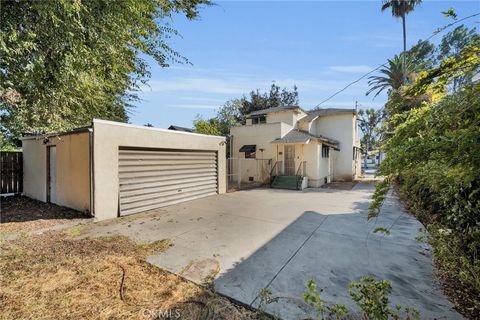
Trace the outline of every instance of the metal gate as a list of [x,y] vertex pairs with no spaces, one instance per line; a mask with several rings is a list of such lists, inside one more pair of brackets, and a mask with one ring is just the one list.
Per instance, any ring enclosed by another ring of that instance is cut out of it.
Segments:
[[217,152],[213,151],[176,150],[128,149],[119,149],[119,193],[120,215],[126,215],[154,209],[165,206],[216,194],[218,190]]

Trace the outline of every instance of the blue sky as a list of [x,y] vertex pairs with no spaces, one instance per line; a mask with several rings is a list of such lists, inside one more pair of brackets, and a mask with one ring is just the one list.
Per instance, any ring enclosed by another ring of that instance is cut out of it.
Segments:
[[[254,89],[268,90],[273,80],[278,86],[292,88],[295,83],[298,88],[301,106],[305,109],[313,108],[320,102],[350,82],[384,62],[402,49],[402,29],[401,20],[393,18],[389,12],[380,12],[381,1],[263,1],[216,1],[217,5],[203,8],[199,20],[191,21],[175,15],[169,23],[181,33],[182,37],[169,40],[170,45],[191,61],[192,65],[174,65],[169,68],[161,68],[148,58],[152,74],[148,87],[142,88],[139,101],[130,116],[130,122],[136,124],[150,123],[157,127],[167,127],[171,124],[190,127],[196,116],[211,117],[224,102],[233,98],[238,98]],[[451,22],[439,13],[453,6],[460,18],[480,11],[480,1],[425,1],[407,17],[408,46],[431,35],[437,28]],[[362,107],[381,107],[387,98],[384,94],[375,98],[365,96],[368,82],[364,79],[326,103],[321,107],[353,108],[357,100]],[[478,28],[479,19],[466,20],[465,25]],[[442,38],[439,34],[432,41],[437,42]]]

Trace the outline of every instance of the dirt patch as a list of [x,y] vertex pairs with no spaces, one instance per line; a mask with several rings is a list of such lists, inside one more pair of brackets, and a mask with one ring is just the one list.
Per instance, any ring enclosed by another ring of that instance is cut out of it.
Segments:
[[169,246],[169,240],[162,240],[146,245],[138,245],[127,238],[122,236],[81,239],[73,239],[68,232],[49,232],[42,235],[26,237],[0,243],[0,307],[3,319],[151,319],[173,318],[193,319],[209,317],[211,319],[253,319],[255,314],[207,290],[170,273],[148,264],[145,260],[146,255],[167,250]]
[[0,220],[0,232],[5,233],[27,232],[50,227],[55,225],[84,220],[89,217],[78,211],[53,204],[46,203],[23,196],[14,196],[10,197],[1,197]]

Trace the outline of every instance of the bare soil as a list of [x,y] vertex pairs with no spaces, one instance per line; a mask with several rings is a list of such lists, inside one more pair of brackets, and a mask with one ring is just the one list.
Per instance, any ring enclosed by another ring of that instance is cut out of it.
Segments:
[[68,208],[52,204],[46,203],[23,196],[12,196],[10,197],[1,197],[0,202],[0,233],[6,233],[27,232],[50,227],[55,225],[84,220],[90,217],[81,212]]
[[206,288],[198,286],[175,275],[147,263],[144,258],[150,254],[167,250],[170,245],[168,240],[161,240],[148,245],[139,245],[122,236],[80,239],[73,238],[78,233],[77,229],[61,231],[53,231],[38,235],[21,237],[15,240],[0,242],[0,307],[2,319],[184,319],[255,319],[256,314],[223,298]]

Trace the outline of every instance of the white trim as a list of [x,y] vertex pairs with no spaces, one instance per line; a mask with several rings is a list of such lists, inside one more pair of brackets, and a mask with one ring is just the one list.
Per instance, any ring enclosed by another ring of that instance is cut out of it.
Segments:
[[128,127],[132,128],[148,130],[153,131],[165,132],[179,134],[198,136],[201,136],[205,137],[218,139],[222,140],[226,140],[226,137],[213,135],[210,135],[194,133],[181,131],[171,130],[160,128],[149,127],[143,126],[124,123],[112,121],[97,119],[93,119],[93,124],[97,123],[104,124],[114,125]]

